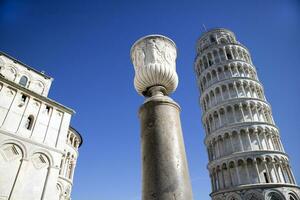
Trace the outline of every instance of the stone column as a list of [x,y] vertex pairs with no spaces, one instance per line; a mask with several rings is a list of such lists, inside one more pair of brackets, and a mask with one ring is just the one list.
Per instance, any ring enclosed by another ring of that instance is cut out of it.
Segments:
[[266,171],[267,177],[268,178],[270,183],[273,183],[273,179],[268,167],[267,161],[263,161]]
[[238,134],[238,137],[240,145],[241,151],[245,151],[244,150],[242,139],[241,134],[240,132],[236,133]]
[[[279,174],[274,161],[272,163],[273,170],[274,168],[274,173],[276,178],[276,182],[279,183],[280,183],[280,179]],[[274,180],[274,182],[275,182],[275,181]]]
[[140,39],[135,43],[131,49],[131,57],[135,70],[135,78],[134,82],[135,88],[139,94],[145,96],[146,100],[139,110],[139,116],[141,124],[142,169],[142,200],[174,200],[193,200],[192,192],[181,127],[180,118],[180,106],[167,95],[175,91],[178,83],[178,79],[176,71],[176,47],[173,41],[161,35],[151,35]]
[[257,161],[256,160],[254,161],[253,162],[255,169],[255,170],[257,174],[258,179],[258,183],[259,183],[263,182],[261,180],[260,173],[258,167]]
[[210,174],[211,186],[212,191],[215,191],[214,187],[215,189],[214,182],[214,178],[212,174]]
[[250,177],[248,165],[247,161],[245,161],[244,166],[245,164],[245,169],[248,182],[246,182],[250,184],[251,182],[251,178]]
[[291,173],[294,180],[294,184],[297,185],[297,181],[294,175],[293,170],[291,167],[290,165],[290,167]]
[[238,163],[236,161],[235,166],[236,172],[238,183],[239,186],[241,183],[241,181],[238,167]]
[[251,150],[253,150],[252,143],[250,135],[249,130],[246,130],[246,136],[248,140],[249,144],[250,151]]
[[21,162],[19,168],[17,172],[15,181],[14,182],[10,193],[9,196],[8,200],[18,199],[19,198],[22,196],[22,184],[24,177],[26,173],[26,169],[28,165],[29,160],[24,158],[22,158],[20,162]]
[[59,168],[56,166],[50,166],[48,169],[48,171],[44,186],[42,194],[41,200],[48,200],[52,198],[56,191],[56,184],[52,184],[57,182],[57,178],[59,174]]
[[233,183],[231,172],[230,170],[230,166],[228,163],[227,165],[228,173],[230,182],[230,186],[231,186],[235,185]]
[[263,147],[260,140],[258,133],[258,132],[256,129],[254,133],[259,147],[259,150],[262,150],[263,148]]

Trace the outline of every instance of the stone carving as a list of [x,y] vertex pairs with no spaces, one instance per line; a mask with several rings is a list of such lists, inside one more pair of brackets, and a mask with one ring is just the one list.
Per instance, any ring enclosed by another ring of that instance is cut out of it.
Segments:
[[37,169],[40,169],[45,167],[49,165],[49,162],[47,157],[39,153],[38,153],[34,155],[32,159],[33,166]]
[[6,146],[8,147],[3,148],[3,154],[6,161],[14,160],[15,159],[22,156],[22,152],[21,151],[17,146],[10,144],[8,145]]
[[132,46],[131,51],[131,58],[134,66],[135,72],[135,77],[134,82],[135,88],[139,94],[144,95],[148,88],[155,86],[163,86],[166,90],[167,95],[174,92],[178,84],[178,77],[176,71],[176,62],[175,64],[177,54],[176,51],[176,47],[173,41],[163,36],[159,35],[150,35],[140,39]]

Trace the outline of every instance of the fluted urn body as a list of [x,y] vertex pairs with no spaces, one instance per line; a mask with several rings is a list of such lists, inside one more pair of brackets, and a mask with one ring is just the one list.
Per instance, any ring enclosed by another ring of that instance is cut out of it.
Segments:
[[132,46],[131,51],[131,56],[132,62],[134,66],[135,72],[134,84],[135,88],[139,94],[144,95],[148,88],[155,86],[163,86],[166,90],[166,94],[170,94],[172,92],[177,88],[178,82],[178,77],[176,71],[176,46],[174,42],[170,39],[164,36],[160,35],[150,35],[140,39]]
[[201,93],[200,100],[203,113],[202,120],[206,133],[205,143],[207,147],[209,161],[208,168],[211,180],[212,190],[211,197],[215,200],[299,200],[300,195],[300,191],[293,174],[290,164],[288,155],[285,152],[280,137],[279,131],[273,119],[271,107],[267,101],[264,92],[263,86],[259,80],[255,67],[252,62],[249,50],[237,40],[233,32],[226,29],[214,29],[203,34],[197,42],[197,55],[195,61],[195,68],[199,89]]
[[151,35],[138,40],[133,46],[131,50],[131,56],[135,71],[134,85],[138,93],[147,97],[144,103],[140,108],[139,115],[141,126],[141,140],[142,162],[142,200],[193,200],[192,192],[188,169],[179,113],[180,113],[180,106],[167,95],[176,90],[178,79],[176,72],[176,48],[174,42],[164,36],[158,35]]

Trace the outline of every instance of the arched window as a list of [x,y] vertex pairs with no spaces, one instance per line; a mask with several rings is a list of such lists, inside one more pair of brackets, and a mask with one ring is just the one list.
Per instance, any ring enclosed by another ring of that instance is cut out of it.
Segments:
[[269,195],[269,200],[283,200],[281,196],[277,193],[273,192],[269,193],[268,197]]
[[25,124],[25,128],[28,130],[31,130],[33,125],[34,119],[34,118],[31,114],[27,119]]
[[212,35],[210,37],[210,41],[211,43],[215,43],[216,41],[215,37]]
[[290,195],[288,200],[298,200],[298,199],[295,194],[291,193],[288,195]]
[[27,85],[28,79],[26,76],[22,76],[19,82],[19,84],[23,86],[24,87],[28,86]]
[[224,49],[226,50],[226,55],[228,60],[231,60],[233,58],[231,53],[229,49],[229,48]]
[[208,53],[208,62],[209,66],[213,65],[214,63],[212,58],[212,54],[210,53]]

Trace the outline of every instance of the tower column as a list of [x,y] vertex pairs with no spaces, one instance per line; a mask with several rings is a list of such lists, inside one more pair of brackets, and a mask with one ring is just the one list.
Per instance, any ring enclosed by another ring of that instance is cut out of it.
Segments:
[[262,182],[261,179],[258,167],[257,161],[256,160],[252,163],[254,164],[257,175],[258,179],[258,183],[261,183]]
[[230,165],[228,164],[227,163],[227,168],[230,182],[230,186],[233,186],[233,182],[230,169]]
[[263,161],[266,171],[267,176],[270,183],[271,182],[272,184],[273,180],[272,177],[269,171],[268,165],[266,161]]
[[258,132],[257,129],[254,133],[257,141],[258,143],[258,145],[260,150],[263,149],[262,146],[261,142],[259,138]]
[[238,181],[238,185],[241,184],[240,176],[239,173],[238,164],[236,161],[235,166],[236,172]]

